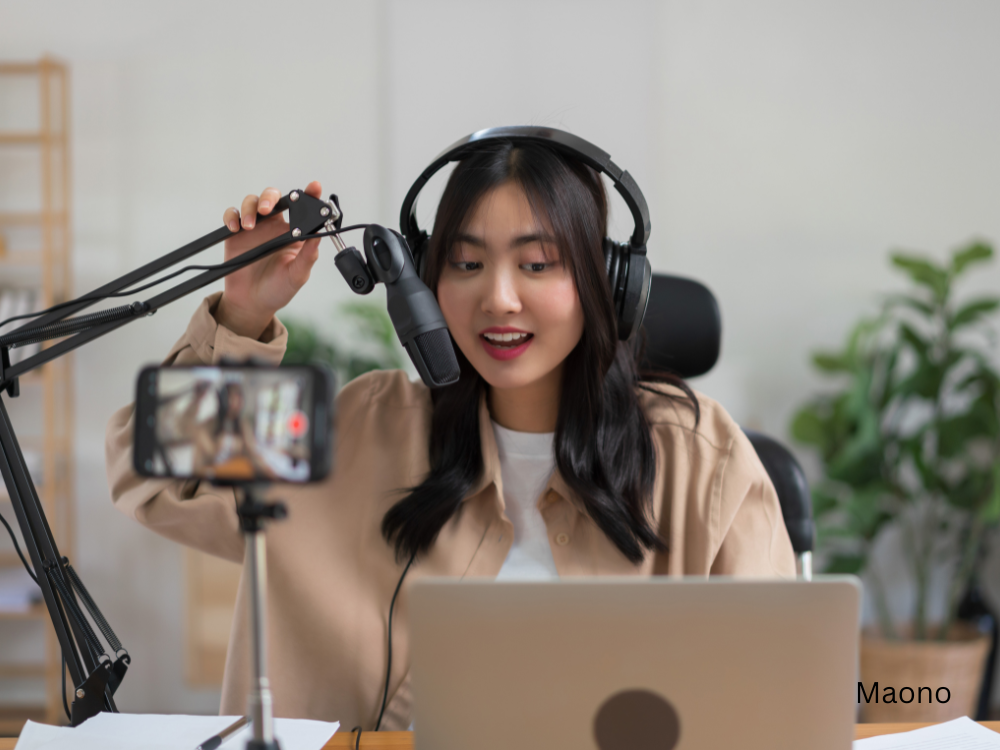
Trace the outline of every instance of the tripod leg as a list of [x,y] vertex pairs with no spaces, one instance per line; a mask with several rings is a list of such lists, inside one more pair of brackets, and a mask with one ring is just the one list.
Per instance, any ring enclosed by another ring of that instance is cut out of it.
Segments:
[[245,565],[251,576],[250,606],[252,682],[248,702],[248,711],[252,721],[253,737],[247,744],[248,750],[279,750],[279,745],[274,736],[272,696],[267,675],[266,622],[266,558],[265,537],[262,529],[245,533],[246,547]]

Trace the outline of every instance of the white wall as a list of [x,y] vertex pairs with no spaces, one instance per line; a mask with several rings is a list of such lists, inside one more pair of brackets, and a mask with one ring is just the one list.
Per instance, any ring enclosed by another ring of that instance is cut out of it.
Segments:
[[[693,385],[720,400],[742,422],[784,438],[793,408],[824,385],[807,366],[811,349],[838,346],[852,320],[875,309],[878,294],[902,285],[886,264],[886,250],[898,247],[926,250],[938,255],[973,236],[1000,241],[1000,51],[995,42],[1000,6],[992,2],[795,2],[783,0],[693,2],[514,0],[499,4],[434,0],[172,3],[51,0],[0,0],[0,58],[25,59],[49,52],[71,62],[73,77],[75,263],[79,293],[217,227],[223,208],[270,183],[287,190],[316,178],[340,194],[348,219],[396,223],[399,203],[414,176],[446,145],[475,129],[500,124],[543,124],[569,129],[607,149],[641,184],[652,211],[651,257],[655,268],[695,276],[715,290],[724,318],[723,355],[715,371]],[[113,410],[128,400],[137,367],[161,356],[180,333],[198,298],[192,297],[77,352],[79,569],[136,657],[120,703],[127,710],[213,710],[217,694],[184,688],[180,675],[180,551],[112,510],[103,470],[103,426]],[[334,301],[349,297],[328,250],[292,309],[331,329]],[[969,286],[1000,288],[1000,263]]]

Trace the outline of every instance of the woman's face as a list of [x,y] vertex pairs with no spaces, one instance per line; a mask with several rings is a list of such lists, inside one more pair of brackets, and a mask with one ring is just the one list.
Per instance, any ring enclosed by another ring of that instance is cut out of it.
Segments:
[[574,280],[548,228],[535,217],[521,187],[507,182],[484,195],[470,215],[448,257],[438,282],[437,297],[450,331],[462,352],[484,379],[495,389],[513,389],[531,385],[554,373],[582,337],[584,317]]
[[241,391],[236,388],[231,388],[228,392],[227,415],[231,417],[239,416],[243,407],[243,395]]

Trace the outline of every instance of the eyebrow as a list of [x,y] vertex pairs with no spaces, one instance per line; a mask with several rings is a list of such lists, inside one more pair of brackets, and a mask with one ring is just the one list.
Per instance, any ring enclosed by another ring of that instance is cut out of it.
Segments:
[[[528,234],[517,236],[512,243],[512,247],[519,247],[537,242],[544,244],[556,244],[555,238],[548,234],[543,232],[534,232]],[[485,242],[483,238],[477,237],[467,233],[460,233],[455,238],[456,242],[466,243],[481,248],[485,248]]]

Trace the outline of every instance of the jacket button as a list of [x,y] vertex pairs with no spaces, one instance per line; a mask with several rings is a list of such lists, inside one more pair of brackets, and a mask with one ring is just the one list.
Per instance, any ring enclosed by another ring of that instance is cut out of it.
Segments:
[[566,546],[569,542],[569,537],[566,533],[562,532],[557,534],[555,538],[556,543],[561,546]]

